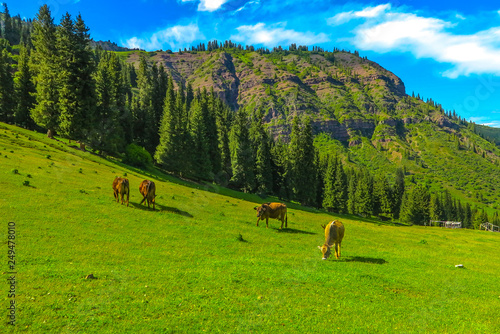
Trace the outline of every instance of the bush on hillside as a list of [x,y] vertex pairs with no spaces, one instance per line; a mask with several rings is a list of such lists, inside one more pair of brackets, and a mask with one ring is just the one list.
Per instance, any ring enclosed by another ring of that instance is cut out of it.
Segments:
[[152,165],[152,158],[149,152],[148,152],[142,147],[132,143],[127,146],[125,152],[125,156],[123,160],[124,163],[132,165],[138,167],[148,167]]

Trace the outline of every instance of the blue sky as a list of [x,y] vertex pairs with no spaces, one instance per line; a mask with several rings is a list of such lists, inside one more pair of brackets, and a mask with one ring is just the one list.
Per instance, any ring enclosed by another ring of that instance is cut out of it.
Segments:
[[404,81],[408,94],[417,93],[425,99],[430,98],[443,105],[446,110],[455,110],[460,116],[479,124],[500,127],[500,3],[493,1],[378,1],[278,0],[127,0],[118,1],[72,0],[29,1],[15,0],[7,3],[11,15],[19,14],[24,18],[34,18],[41,4],[48,3],[57,24],[67,11],[74,17],[80,12],[90,29],[91,37],[97,40],[110,40],[123,46],[138,47],[148,50],[169,49],[175,51],[215,39],[222,41],[230,39],[243,45],[272,47],[279,45],[286,47],[290,44],[318,46],[330,51],[335,47],[352,51],[356,50],[394,73]]

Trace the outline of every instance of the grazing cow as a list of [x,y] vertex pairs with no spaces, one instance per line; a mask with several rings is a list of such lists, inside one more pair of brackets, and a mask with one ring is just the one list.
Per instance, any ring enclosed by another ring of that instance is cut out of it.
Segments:
[[320,225],[324,228],[325,234],[325,242],[323,246],[317,246],[322,251],[323,257],[322,259],[325,260],[330,256],[331,252],[331,247],[335,246],[335,255],[338,260],[341,254],[341,244],[344,234],[345,230],[344,225],[339,221],[335,220],[331,222],[326,226]]
[[147,201],[148,207],[149,209],[151,202],[153,206],[153,210],[155,210],[155,196],[156,198],[155,191],[155,183],[151,181],[148,180],[144,180],[140,185],[139,190],[143,197],[142,201],[139,203],[142,204],[146,199]]
[[281,220],[281,230],[283,227],[283,223],[285,223],[285,227],[287,227],[287,208],[285,204],[281,203],[277,203],[273,202],[274,203],[265,203],[258,207],[253,208],[257,211],[257,218],[258,216],[257,227],[260,220],[266,219],[266,228],[268,228],[268,218],[272,218]]
[[121,197],[121,202],[123,205],[124,201],[124,197],[126,194],[127,198],[126,200],[127,206],[128,208],[129,204],[129,183],[128,179],[119,177],[116,177],[114,181],[113,182],[113,186],[114,196],[117,202],[119,202],[120,195]]

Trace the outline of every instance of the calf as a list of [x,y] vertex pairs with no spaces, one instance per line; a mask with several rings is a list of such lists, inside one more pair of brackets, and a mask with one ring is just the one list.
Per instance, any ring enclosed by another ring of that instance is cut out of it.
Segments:
[[273,202],[274,203],[265,203],[258,207],[253,208],[257,211],[257,215],[258,219],[257,222],[257,227],[260,220],[266,219],[266,228],[268,228],[268,218],[272,218],[281,220],[281,230],[283,227],[283,223],[285,223],[285,227],[287,227],[287,208],[285,204],[281,203],[277,203]]
[[322,251],[323,257],[322,259],[325,260],[330,256],[331,252],[331,247],[335,246],[335,255],[338,260],[341,254],[341,243],[344,235],[345,229],[343,224],[339,221],[334,220],[326,226],[320,225],[324,228],[325,234],[325,242],[323,246],[317,246]]
[[142,201],[139,203],[141,204],[146,200],[148,205],[148,209],[150,206],[151,202],[153,206],[153,210],[155,210],[155,196],[156,198],[155,191],[155,183],[151,181],[148,180],[144,180],[140,185],[139,190],[143,197]]
[[114,193],[114,197],[118,203],[121,196],[121,203],[124,204],[124,197],[126,194],[126,198],[127,208],[129,205],[129,183],[128,179],[119,177],[116,177],[112,185]]

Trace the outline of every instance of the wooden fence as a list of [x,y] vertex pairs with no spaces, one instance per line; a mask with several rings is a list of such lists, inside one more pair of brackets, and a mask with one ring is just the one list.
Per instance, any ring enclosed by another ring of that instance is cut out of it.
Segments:
[[462,228],[462,224],[461,222],[447,221],[430,221],[430,226],[438,226],[448,228],[454,228],[452,229],[458,228]]
[[482,225],[481,223],[480,229],[483,230],[483,229],[487,231],[494,232],[500,232],[500,227],[492,224],[490,223],[483,223]]

